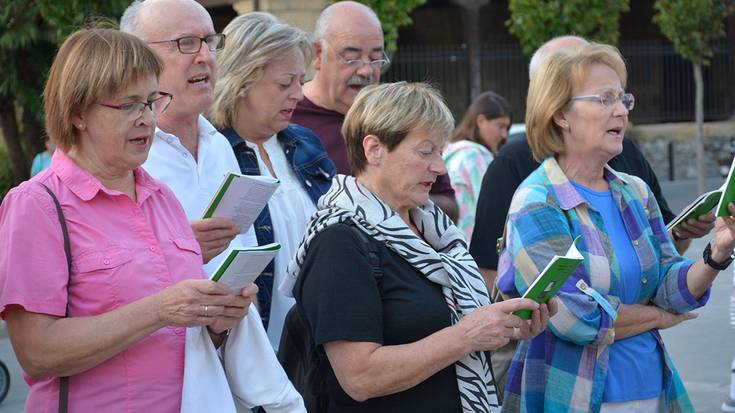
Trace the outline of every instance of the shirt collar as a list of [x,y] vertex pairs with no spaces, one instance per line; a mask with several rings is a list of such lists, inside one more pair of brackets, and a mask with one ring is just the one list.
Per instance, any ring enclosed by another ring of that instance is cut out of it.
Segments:
[[[565,210],[572,209],[583,203],[588,204],[586,200],[572,184],[563,171],[554,157],[549,157],[542,163],[542,167],[551,185],[551,189],[555,194],[560,207]],[[610,185],[611,190],[618,192],[628,183],[626,179],[608,165],[606,164],[603,171],[603,175]]]
[[[99,179],[85,169],[81,167],[61,149],[56,149],[53,155],[50,167],[65,185],[78,197],[85,202],[91,200],[101,191],[111,195],[115,195],[114,193],[102,185]],[[160,190],[160,183],[154,179],[140,167],[138,167],[133,170],[135,180],[136,190],[138,194],[138,203],[142,203],[151,194]]]

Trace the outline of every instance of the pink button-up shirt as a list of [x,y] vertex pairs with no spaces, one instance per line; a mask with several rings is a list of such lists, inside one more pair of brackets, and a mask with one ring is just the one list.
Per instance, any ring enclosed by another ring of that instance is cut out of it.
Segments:
[[[182,280],[203,277],[201,252],[182,208],[169,188],[150,177],[141,167],[135,170],[137,203],[121,192],[104,188],[98,179],[80,167],[63,152],[56,150],[50,168],[10,191],[0,207],[0,316],[4,316],[6,305],[17,304],[27,311],[63,317],[66,309],[68,276],[61,229],[52,199],[39,183],[44,183],[55,193],[63,208],[70,236],[72,259],[72,273],[69,288],[69,313],[71,317],[93,316],[111,311],[158,292]],[[159,330],[96,367],[70,378],[69,412],[178,412],[180,408],[184,361],[185,328],[168,327]],[[25,376],[31,389],[26,404],[27,412],[56,412],[58,407],[58,378]]]

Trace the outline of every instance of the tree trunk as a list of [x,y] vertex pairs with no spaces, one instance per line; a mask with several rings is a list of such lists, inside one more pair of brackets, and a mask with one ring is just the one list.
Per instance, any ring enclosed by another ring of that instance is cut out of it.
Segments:
[[25,143],[25,151],[27,155],[26,158],[31,163],[36,154],[45,150],[44,139],[45,134],[44,130],[35,116],[34,117],[26,107],[22,111],[21,120],[23,127],[23,139]]
[[701,64],[693,64],[693,68],[695,85],[695,119],[697,127],[696,150],[696,154],[698,177],[698,191],[700,194],[705,192],[706,165],[705,161],[704,140],[703,99],[704,89]]
[[30,167],[20,142],[14,105],[14,101],[11,97],[5,96],[0,96],[0,127],[4,136],[15,184],[17,184],[27,179],[30,174]]
[[475,8],[462,8],[462,21],[464,36],[464,40],[468,47],[468,70],[469,102],[471,102],[482,92],[481,77],[481,54],[479,36],[479,23],[478,18],[479,10]]

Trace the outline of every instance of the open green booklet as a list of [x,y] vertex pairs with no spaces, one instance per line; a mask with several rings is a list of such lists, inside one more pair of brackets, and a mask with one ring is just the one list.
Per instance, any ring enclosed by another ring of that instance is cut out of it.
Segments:
[[205,211],[202,218],[223,217],[232,219],[240,228],[241,234],[247,232],[281,182],[268,176],[244,175],[233,173],[227,173]]
[[680,212],[667,226],[667,230],[669,231],[687,221],[690,219],[697,219],[711,211],[720,201],[724,187],[722,187],[702,194]]
[[727,207],[730,202],[735,202],[735,177],[733,171],[735,168],[735,158],[734,158],[729,171],[727,178],[724,183],[722,187],[723,192],[722,196],[719,201],[716,208],[716,217],[722,217],[729,216],[731,215]]
[[[583,257],[576,247],[576,243],[581,239],[581,235],[576,237],[564,256],[555,255],[541,272],[523,295],[523,298],[529,298],[541,304],[548,302],[550,298],[556,295],[558,291],[571,275],[583,261]],[[527,320],[531,318],[532,314],[532,310],[519,310],[512,313],[521,318]]]
[[241,289],[253,282],[274,257],[281,247],[280,243],[271,243],[261,246],[246,248],[236,248],[231,251],[214,272],[210,278],[213,281],[226,283],[233,294],[239,294]]

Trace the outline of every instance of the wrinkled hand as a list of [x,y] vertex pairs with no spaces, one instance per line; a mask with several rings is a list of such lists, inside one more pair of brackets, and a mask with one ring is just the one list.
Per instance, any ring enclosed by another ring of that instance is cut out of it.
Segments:
[[[235,327],[248,313],[249,308],[257,295],[258,289],[257,285],[251,283],[250,285],[242,289],[239,295],[232,295],[233,299],[230,303],[223,307],[222,311],[217,314],[209,325],[210,330],[214,333],[220,333],[228,329]],[[219,308],[214,309],[219,311]]]
[[659,320],[657,324],[657,329],[666,329],[674,326],[684,321],[694,319],[698,317],[698,314],[690,312],[681,314],[677,314],[669,312],[658,307],[654,307],[659,311]]
[[735,247],[735,206],[732,202],[728,204],[729,217],[719,217],[715,222],[715,236],[712,245],[712,258],[717,261],[721,261],[728,257]]
[[158,317],[163,325],[186,327],[212,324],[214,317],[219,316],[230,303],[235,299],[234,295],[230,294],[229,289],[226,285],[217,283],[204,279],[192,279],[179,282],[165,289],[156,295]]
[[710,212],[704,215],[703,215],[696,219],[690,219],[671,230],[680,238],[693,239],[702,237],[710,233],[710,232],[715,226],[715,216],[714,212]]
[[547,304],[540,305],[539,309],[532,312],[532,318],[526,322],[529,324],[528,334],[523,336],[523,330],[517,329],[514,330],[514,340],[524,340],[533,338],[545,330],[551,317],[556,314],[558,308],[557,303],[555,298],[551,298]]
[[225,218],[206,218],[208,219],[190,221],[195,237],[199,244],[202,252],[203,260],[205,264],[220,253],[225,250],[234,237],[240,233],[240,229],[232,220]]
[[534,300],[520,298],[516,298],[481,307],[462,319],[456,326],[462,330],[462,339],[466,342],[472,352],[479,351],[495,350],[503,346],[516,337],[522,337],[531,336],[531,323],[527,322],[512,314],[515,310],[529,309],[534,311],[534,316],[540,320],[539,306]]

